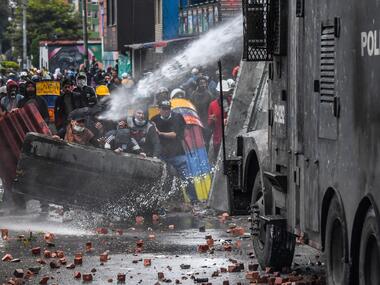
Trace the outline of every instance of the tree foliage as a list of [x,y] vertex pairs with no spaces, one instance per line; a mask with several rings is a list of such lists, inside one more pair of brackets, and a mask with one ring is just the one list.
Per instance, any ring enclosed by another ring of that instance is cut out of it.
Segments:
[[2,49],[6,47],[7,42],[4,37],[4,35],[9,23],[8,19],[10,15],[9,3],[8,0],[0,0],[0,54],[2,51]]
[[[67,4],[62,0],[28,0],[27,9],[27,32],[28,54],[33,54],[33,64],[37,66],[39,59],[39,42],[42,40],[53,40],[66,39],[75,40],[80,38],[82,31],[80,14],[74,12],[74,6]],[[12,22],[7,31],[7,36],[12,42],[15,49],[15,56],[21,55],[22,47],[22,4],[23,0],[18,0],[15,12],[15,18]]]

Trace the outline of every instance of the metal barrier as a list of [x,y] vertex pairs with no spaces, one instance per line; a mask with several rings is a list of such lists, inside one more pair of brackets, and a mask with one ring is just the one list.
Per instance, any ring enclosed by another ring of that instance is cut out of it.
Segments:
[[4,183],[4,185],[10,185],[16,174],[16,169],[21,150],[26,134],[30,132],[34,132],[47,135],[52,133],[41,116],[38,110],[34,104],[29,104],[22,108],[18,109],[7,114],[2,118],[0,120],[0,176]]

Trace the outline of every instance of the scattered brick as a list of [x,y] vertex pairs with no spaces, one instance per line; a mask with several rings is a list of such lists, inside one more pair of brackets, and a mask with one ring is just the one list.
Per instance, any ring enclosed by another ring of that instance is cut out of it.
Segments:
[[82,276],[82,280],[85,282],[89,282],[93,281],[93,277],[92,274],[88,273],[84,273]]
[[12,274],[17,278],[23,278],[24,276],[24,270],[22,269],[15,269],[14,273]]
[[214,240],[212,239],[207,239],[206,241],[208,246],[211,247],[215,246],[214,245]]
[[33,255],[40,255],[41,253],[41,248],[39,247],[33,247],[31,251]]
[[49,279],[51,278],[47,276],[44,276],[44,278],[43,276],[39,282],[39,284],[47,284]]
[[47,258],[52,258],[52,254],[51,251],[47,250],[45,250],[44,253],[44,257]]
[[209,249],[209,245],[205,244],[206,245],[198,245],[197,251],[201,253],[204,253],[208,251]]
[[108,252],[103,252],[105,253],[100,254],[100,262],[107,262],[108,260]]
[[60,265],[55,261],[51,261],[49,265],[50,265],[50,268],[55,269],[60,268]]
[[81,277],[81,273],[79,272],[75,272],[74,275],[75,280],[76,279],[80,279]]
[[117,278],[118,282],[125,282],[126,280],[126,274],[122,273],[118,273]]
[[11,254],[6,254],[2,257],[2,261],[5,262],[11,261],[13,258]]
[[161,281],[165,279],[164,273],[162,272],[158,272],[157,276],[158,275],[157,279],[158,277],[158,281],[159,280]]
[[151,259],[144,259],[144,266],[151,266]]

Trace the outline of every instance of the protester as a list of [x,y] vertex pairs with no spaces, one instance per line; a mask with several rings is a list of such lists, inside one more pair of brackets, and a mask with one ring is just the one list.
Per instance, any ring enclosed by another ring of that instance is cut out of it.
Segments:
[[67,127],[67,123],[69,115],[72,111],[76,109],[76,105],[74,95],[72,91],[72,84],[71,80],[65,79],[62,84],[61,96],[56,99],[54,111],[55,111],[55,126],[57,130],[57,134],[62,138],[64,138]]
[[144,110],[141,108],[136,108],[133,117],[129,118],[127,122],[128,122],[128,127],[130,131],[131,138],[135,140],[141,148],[142,150],[141,154],[145,156],[154,157],[159,157],[161,153],[161,148],[160,139],[157,133],[157,131],[153,124],[146,119]]
[[164,87],[160,87],[156,95],[155,104],[159,105],[162,101],[165,101],[170,100],[170,96],[168,88]]
[[7,92],[7,96],[3,97],[0,102],[6,109],[9,112],[17,108],[19,101],[24,98],[23,97],[22,95],[18,94],[18,85],[16,81],[10,79],[10,80],[7,81],[6,86]]
[[209,144],[211,136],[211,131],[209,127],[208,120],[208,113],[210,104],[213,99],[212,93],[208,90],[208,83],[206,77],[200,77],[197,81],[197,88],[190,97],[190,100],[196,108],[198,114],[203,126],[203,135],[206,146],[207,152],[209,148]]
[[46,123],[48,123],[50,119],[49,115],[48,106],[46,100],[36,95],[36,87],[35,83],[29,80],[25,83],[25,97],[19,101],[18,106],[16,107],[21,108],[28,104],[35,104],[39,112]]
[[89,107],[94,106],[97,102],[97,98],[95,92],[93,88],[89,86],[87,86],[87,78],[86,74],[82,72],[78,74],[76,82],[77,86],[78,87],[74,88],[73,92],[75,99],[75,107],[78,108]]
[[130,89],[134,86],[134,82],[130,75],[127,73],[123,73],[122,75],[122,79],[121,83],[124,88],[126,89]]
[[[221,87],[223,91],[223,107],[221,107],[220,99],[216,99],[211,102],[208,111],[208,124],[212,131],[213,135],[213,145],[214,153],[213,157],[215,161],[217,158],[222,141],[222,124],[225,124],[229,108],[232,98],[231,88],[225,79],[222,82],[222,88],[219,83],[216,89],[219,93]],[[222,111],[223,109],[225,122],[222,122]]]
[[88,129],[86,128],[85,123],[85,117],[83,113],[77,110],[74,110],[70,115],[70,123],[67,127],[67,128],[64,140],[67,142],[71,143],[75,143],[83,145],[87,145],[97,146],[99,145],[98,141],[94,138],[94,134]]
[[161,159],[174,167],[177,171],[179,176],[187,185],[187,193],[192,201],[195,202],[197,198],[196,197],[194,187],[192,183],[187,165],[186,155],[182,143],[186,124],[182,115],[175,113],[171,111],[171,105],[170,101],[163,101],[159,103],[160,112],[161,113],[152,118],[152,122],[154,123],[159,136],[162,148],[161,153]]
[[142,149],[135,139],[132,139],[131,134],[131,130],[130,130],[126,121],[120,121],[118,125],[117,129],[107,132],[104,141],[105,143],[104,148],[113,150],[117,153],[126,153],[141,154],[145,155]]

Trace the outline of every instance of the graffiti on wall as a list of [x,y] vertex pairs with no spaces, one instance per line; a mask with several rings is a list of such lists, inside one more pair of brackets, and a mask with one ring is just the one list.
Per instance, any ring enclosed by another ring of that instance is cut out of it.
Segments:
[[[77,69],[84,61],[84,49],[83,45],[67,45],[63,46],[49,46],[49,50],[48,54],[49,60],[49,70],[53,73],[58,67],[62,71],[65,69],[70,69],[72,68]],[[94,58],[100,62],[102,58],[101,49],[101,44],[89,44],[88,49],[90,62]]]

